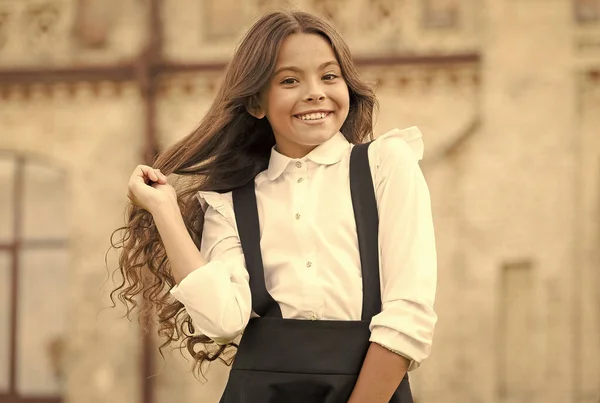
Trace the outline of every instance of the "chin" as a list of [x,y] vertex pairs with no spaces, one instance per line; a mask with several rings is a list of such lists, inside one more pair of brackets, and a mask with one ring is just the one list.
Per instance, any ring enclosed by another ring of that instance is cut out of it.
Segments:
[[325,141],[331,138],[339,131],[338,129],[324,128],[310,128],[313,130],[301,130],[297,131],[298,138],[304,138],[312,140],[316,140]]
[[322,128],[313,127],[308,130],[306,128],[288,127],[286,136],[281,136],[280,140],[288,144],[288,147],[304,149],[309,151],[333,138],[339,131],[339,129],[322,127]]
[[334,137],[337,132],[338,131],[334,132],[329,132],[316,134],[309,137],[304,137],[306,145],[315,146],[317,146],[327,141],[333,137]]

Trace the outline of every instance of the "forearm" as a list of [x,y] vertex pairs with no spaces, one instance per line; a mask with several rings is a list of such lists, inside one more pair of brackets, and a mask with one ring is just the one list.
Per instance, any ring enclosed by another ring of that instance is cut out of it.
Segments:
[[409,360],[395,353],[376,343],[371,343],[361,369],[358,379],[348,403],[388,403],[408,370]]
[[172,202],[171,207],[153,208],[152,213],[172,268],[172,273],[177,285],[170,290],[172,296],[182,303],[193,322],[195,330],[220,343],[226,343],[234,339],[244,328],[248,322],[251,312],[251,298],[247,272],[241,247],[234,227],[218,212],[210,207],[205,211],[202,241],[202,249],[198,250],[186,228],[179,209]]
[[196,269],[205,265],[206,262],[188,232],[183,220],[180,210],[177,206],[163,206],[159,209],[156,209],[153,213],[153,217],[169,260],[172,274],[177,285],[189,274]]

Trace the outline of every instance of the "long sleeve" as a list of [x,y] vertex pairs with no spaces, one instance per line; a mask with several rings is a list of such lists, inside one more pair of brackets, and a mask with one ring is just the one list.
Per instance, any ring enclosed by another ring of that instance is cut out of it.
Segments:
[[411,360],[409,370],[417,368],[430,352],[434,328],[437,318],[433,309],[437,279],[437,261],[429,191],[418,162],[422,155],[422,142],[419,130],[413,128],[402,131],[396,130],[378,138],[372,145],[373,150],[370,154],[375,165],[374,180],[380,220],[379,239],[380,245],[382,296],[383,309],[371,322],[371,340],[400,354]]
[[198,331],[219,343],[226,343],[232,340],[242,332],[249,320],[251,312],[251,298],[248,273],[245,267],[245,262],[235,224],[232,204],[227,196],[209,192],[199,192],[199,197],[205,211],[205,219],[201,247],[201,253],[208,263],[204,266],[196,269],[171,290],[171,294],[184,305]]

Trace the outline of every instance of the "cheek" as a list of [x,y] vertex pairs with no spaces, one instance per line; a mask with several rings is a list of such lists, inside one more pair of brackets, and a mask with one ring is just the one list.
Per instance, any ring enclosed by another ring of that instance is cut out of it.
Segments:
[[271,116],[276,118],[290,115],[296,101],[296,97],[294,96],[294,92],[289,90],[285,91],[277,90],[273,90],[269,93],[268,100],[268,112]]
[[343,109],[348,110],[350,101],[349,96],[349,92],[348,88],[345,83],[337,88],[336,88],[335,96],[335,100],[338,105],[339,105],[340,109]]

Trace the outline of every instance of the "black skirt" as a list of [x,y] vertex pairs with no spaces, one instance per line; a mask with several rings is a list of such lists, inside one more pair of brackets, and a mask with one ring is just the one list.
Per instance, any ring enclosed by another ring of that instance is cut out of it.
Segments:
[[[370,332],[368,321],[318,321],[270,318],[253,318],[244,333],[221,403],[346,403],[350,397],[368,349]],[[394,403],[413,403],[407,375],[405,377],[389,402]]]

